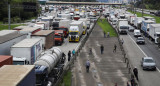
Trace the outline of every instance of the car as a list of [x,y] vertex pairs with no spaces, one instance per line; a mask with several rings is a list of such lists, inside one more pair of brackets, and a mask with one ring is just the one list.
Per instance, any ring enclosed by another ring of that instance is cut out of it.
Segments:
[[144,37],[139,37],[136,39],[136,43],[139,44],[145,44],[145,40]]
[[160,16],[160,11],[158,11],[154,14],[157,16]]
[[152,70],[156,70],[156,64],[152,57],[143,57],[141,63],[141,65],[144,71],[146,69]]
[[128,31],[133,32],[134,30],[134,28],[133,27],[129,27]]

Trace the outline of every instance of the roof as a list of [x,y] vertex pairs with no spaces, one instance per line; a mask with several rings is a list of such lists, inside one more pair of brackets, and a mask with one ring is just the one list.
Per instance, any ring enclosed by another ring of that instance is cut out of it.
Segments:
[[21,30],[20,31],[20,32],[27,31],[32,32],[38,29],[40,29],[40,27],[27,27],[29,28],[25,28]]
[[80,24],[84,22],[81,21],[75,21],[71,23],[69,24]]
[[13,56],[1,55],[0,56],[0,62],[1,62],[7,59],[12,57]]
[[46,36],[54,32],[54,30],[42,30],[37,32],[33,34],[31,35],[33,36]]
[[21,30],[25,28],[28,28],[30,26],[18,26],[12,29],[21,29]]
[[160,24],[149,24],[153,27],[160,27]]
[[[17,32],[18,33],[9,33],[8,31],[8,34],[1,36],[0,37],[0,44],[4,43],[8,41],[21,36],[25,34],[21,34]],[[1,30],[0,32],[1,34]]]
[[151,57],[144,57],[144,59],[154,59]]
[[1,30],[0,32],[0,36],[2,36],[12,33],[18,33],[18,31],[16,30]]
[[145,16],[143,17],[149,19],[153,18],[155,17]]
[[16,44],[12,46],[12,48],[17,47],[15,48],[20,47],[31,47],[41,40],[40,38],[28,38],[30,39],[25,39]]
[[29,74],[29,73],[34,67],[34,65],[4,65],[4,66],[0,68],[0,77],[1,75],[0,80],[0,85],[3,86],[17,86],[19,82],[21,82],[24,78],[25,77]]

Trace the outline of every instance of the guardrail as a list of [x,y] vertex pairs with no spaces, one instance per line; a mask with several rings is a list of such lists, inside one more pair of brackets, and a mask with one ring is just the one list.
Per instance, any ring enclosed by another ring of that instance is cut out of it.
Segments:
[[129,73],[131,77],[130,77],[132,81],[133,79],[133,82],[131,82],[135,85],[133,86],[139,86],[139,84],[133,72],[134,67],[131,63],[128,57],[127,56],[127,55],[123,46],[122,41],[120,38],[120,36],[116,28],[114,28],[110,22],[108,20],[107,18],[107,20],[112,27],[112,29],[113,27],[118,36],[117,38],[118,38],[119,45],[122,52],[123,57],[124,61],[125,62],[127,66],[126,66],[128,69],[128,73]]
[[[98,21],[95,21],[92,27],[88,30],[86,35],[84,35],[83,39],[81,39],[80,43],[78,45],[75,49],[76,52],[74,56],[71,57],[71,61],[66,64],[68,66],[65,67],[63,72],[60,77],[54,85],[55,86],[57,86],[61,83],[59,82],[63,82],[63,78],[64,76],[67,72],[69,70],[73,67],[74,62],[82,49],[82,48],[85,44],[87,40],[88,39],[90,34],[95,26],[97,22]],[[99,16],[97,20],[100,18]]]

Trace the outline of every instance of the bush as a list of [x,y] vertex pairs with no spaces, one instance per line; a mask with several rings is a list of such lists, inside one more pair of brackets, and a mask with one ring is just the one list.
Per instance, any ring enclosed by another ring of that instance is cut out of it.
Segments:
[[14,22],[19,23],[21,22],[21,19],[20,18],[16,16],[17,17],[12,18],[14,19]]

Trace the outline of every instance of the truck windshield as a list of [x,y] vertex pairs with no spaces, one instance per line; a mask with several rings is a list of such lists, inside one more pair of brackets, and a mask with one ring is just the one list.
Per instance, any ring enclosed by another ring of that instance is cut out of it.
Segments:
[[68,34],[73,35],[78,35],[78,32],[71,32]]
[[59,35],[55,35],[55,38],[61,38],[61,36]]
[[13,65],[26,65],[24,63],[26,62],[22,61],[13,61]]
[[128,29],[128,26],[120,26],[120,29]]

